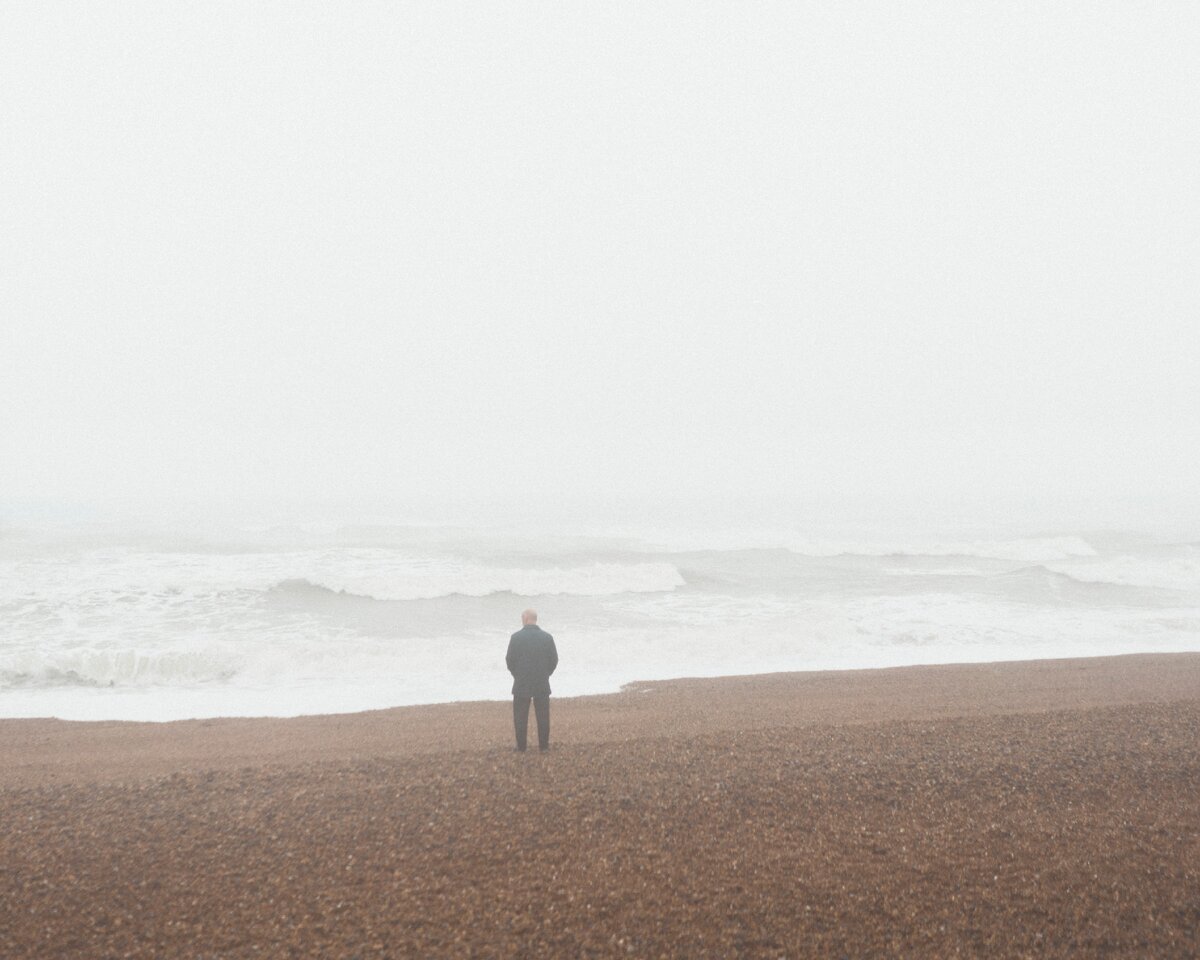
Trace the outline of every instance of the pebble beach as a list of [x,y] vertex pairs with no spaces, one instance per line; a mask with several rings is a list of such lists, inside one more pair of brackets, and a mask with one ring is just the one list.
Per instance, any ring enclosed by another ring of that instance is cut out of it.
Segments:
[[512,752],[510,701],[472,702],[294,719],[223,719],[152,724],[0,720],[0,957],[838,957],[883,956],[1190,957],[1200,954],[1200,653],[769,675],[632,684],[619,694],[552,700],[552,751]]

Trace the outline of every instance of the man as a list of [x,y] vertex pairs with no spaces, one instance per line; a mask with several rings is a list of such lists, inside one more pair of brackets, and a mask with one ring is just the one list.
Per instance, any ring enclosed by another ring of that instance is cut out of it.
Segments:
[[537,612],[529,608],[522,613],[522,629],[511,635],[506,657],[507,668],[514,678],[513,689],[513,713],[516,738],[516,751],[526,751],[529,707],[531,698],[534,705],[538,735],[539,749],[543,752],[548,751],[550,730],[549,701],[550,693],[549,676],[556,670],[558,656],[553,636],[537,627]]

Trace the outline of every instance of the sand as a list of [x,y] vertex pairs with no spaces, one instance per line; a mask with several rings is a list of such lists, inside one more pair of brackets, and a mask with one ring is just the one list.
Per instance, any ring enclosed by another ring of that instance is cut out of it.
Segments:
[[342,716],[144,724],[0,720],[0,957],[648,957],[1069,956],[1192,957],[1200,955],[1200,653],[646,683],[616,695],[554,700],[552,752],[512,753],[509,701],[417,707]]

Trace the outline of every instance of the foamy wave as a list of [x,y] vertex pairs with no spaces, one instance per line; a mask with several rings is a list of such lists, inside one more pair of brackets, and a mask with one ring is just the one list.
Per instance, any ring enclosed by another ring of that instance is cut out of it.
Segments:
[[560,696],[593,693],[641,678],[1198,649],[1200,634],[1200,546],[1104,534],[1011,538],[1009,527],[982,537],[960,531],[934,536],[893,529],[882,541],[853,528],[824,539],[794,529],[736,532],[730,543],[672,557],[664,547],[627,542],[454,536],[404,546],[155,550],[152,546],[47,548],[18,546],[0,551],[0,715],[167,719],[237,713],[282,715],[503,696],[511,684],[502,657],[516,610],[536,605],[559,642],[564,664],[553,685]]
[[612,535],[622,534],[642,544],[642,548],[672,553],[731,552],[785,549],[800,556],[820,558],[843,556],[881,557],[966,557],[1015,561],[1033,564],[1095,556],[1097,551],[1085,538],[1075,535],[969,539],[964,537],[923,538],[896,533],[833,535],[812,534],[796,529],[733,528],[706,530],[651,529],[643,532],[615,530]]
[[948,557],[959,556],[1006,560],[1038,564],[1096,555],[1095,549],[1083,538],[1076,536],[1041,538],[1020,538],[1004,540],[966,540],[919,543],[910,541],[872,542],[829,540],[794,541],[788,545],[792,552],[804,555],[824,557],[842,555],[875,556],[919,556]]
[[13,655],[0,659],[0,688],[83,686],[88,687],[135,686],[139,687],[184,686],[200,683],[225,681],[236,675],[239,665],[214,651],[168,651],[152,653],[133,650],[108,650],[77,648],[46,655],[27,653]]
[[1090,603],[1130,598],[1138,593],[1136,587],[1142,584],[1099,576],[1076,576],[1057,565],[1035,564],[991,573],[981,573],[979,569],[934,567],[909,569],[895,568],[886,571],[891,577],[912,578],[910,582],[935,581],[944,578],[956,578],[960,584],[954,588],[963,591],[993,593],[1000,592],[1011,599],[1026,602],[1044,602],[1054,604],[1072,602]]
[[379,600],[420,600],[456,595],[478,597],[507,593],[528,597],[559,595],[594,596],[672,591],[686,583],[676,566],[666,563],[612,564],[597,563],[582,567],[537,569],[441,566],[423,571],[409,570],[393,575],[340,574],[330,570],[300,579],[293,578],[276,585],[276,589],[296,589],[304,586]]
[[1138,557],[1125,555],[1083,562],[1053,564],[1048,568],[1083,582],[1136,586],[1186,591],[1200,590],[1200,552],[1190,550],[1188,555],[1169,557]]

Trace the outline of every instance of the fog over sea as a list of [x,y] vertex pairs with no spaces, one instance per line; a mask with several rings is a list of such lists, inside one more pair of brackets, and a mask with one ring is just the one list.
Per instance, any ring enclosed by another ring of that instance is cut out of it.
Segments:
[[507,697],[504,646],[524,607],[534,606],[558,643],[563,664],[553,680],[556,696],[611,692],[633,681],[695,676],[1200,650],[1200,543],[1159,531],[947,526],[937,533],[894,524],[720,523],[707,516],[687,522],[551,525],[466,522],[431,525],[369,520],[177,528],[22,520],[0,527],[0,716],[143,720],[343,712],[420,703]]

